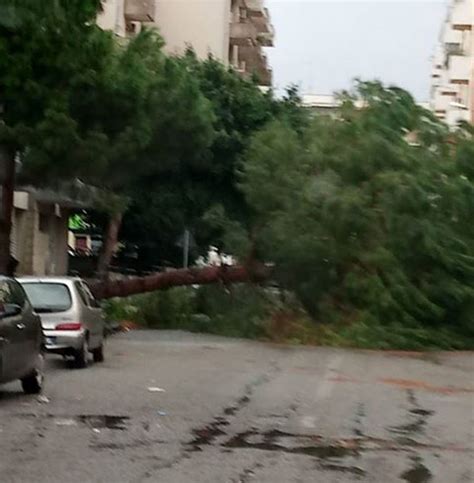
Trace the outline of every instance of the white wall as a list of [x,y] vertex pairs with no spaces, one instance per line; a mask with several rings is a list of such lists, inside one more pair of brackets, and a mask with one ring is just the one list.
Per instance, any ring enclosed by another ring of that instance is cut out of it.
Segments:
[[231,0],[156,0],[156,13],[155,22],[166,42],[165,50],[170,53],[181,53],[185,50],[187,45],[192,45],[197,54],[201,58],[206,58],[210,52],[218,59],[227,64],[229,55],[229,30],[231,15]]
[[97,16],[97,25],[104,30],[109,30],[120,36],[125,36],[126,34],[124,14],[124,4],[125,0],[103,0],[102,5],[103,11]]

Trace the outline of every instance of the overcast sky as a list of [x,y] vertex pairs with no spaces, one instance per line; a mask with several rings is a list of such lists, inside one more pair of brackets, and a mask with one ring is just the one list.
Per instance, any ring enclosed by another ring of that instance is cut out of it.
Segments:
[[302,92],[323,94],[350,87],[352,78],[372,79],[377,78],[387,83],[396,84],[410,91],[420,101],[428,100],[429,93],[431,58],[446,9],[446,0],[267,0],[276,33],[275,47],[267,51],[270,63],[274,71],[275,88],[279,89],[291,83],[299,84]]

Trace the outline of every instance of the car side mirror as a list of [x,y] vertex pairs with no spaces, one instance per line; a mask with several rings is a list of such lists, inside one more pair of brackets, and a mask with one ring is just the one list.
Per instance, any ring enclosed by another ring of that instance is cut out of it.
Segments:
[[22,310],[22,309],[19,305],[15,304],[3,304],[3,306],[0,306],[0,318],[12,317],[20,314]]

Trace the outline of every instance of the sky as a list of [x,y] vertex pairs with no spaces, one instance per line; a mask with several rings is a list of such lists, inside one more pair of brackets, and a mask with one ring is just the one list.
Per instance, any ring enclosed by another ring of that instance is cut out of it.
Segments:
[[351,80],[357,77],[368,80],[377,79],[389,84],[395,84],[410,91],[421,102],[429,99],[431,59],[446,10],[446,0],[266,0],[276,32],[275,47],[267,49],[268,59],[274,73],[274,84],[277,91],[292,83],[299,85],[302,93],[326,94],[351,87]]

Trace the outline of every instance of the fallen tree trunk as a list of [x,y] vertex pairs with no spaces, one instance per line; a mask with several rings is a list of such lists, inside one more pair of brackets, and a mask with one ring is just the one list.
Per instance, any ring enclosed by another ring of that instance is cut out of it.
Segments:
[[216,283],[228,284],[252,282],[256,283],[265,281],[270,277],[271,271],[270,267],[263,265],[253,265],[251,268],[243,266],[235,266],[231,267],[227,266],[183,269],[174,270],[149,276],[132,278],[124,280],[99,282],[91,285],[91,289],[94,295],[97,299],[106,299],[116,297],[125,297],[137,294],[156,291],[178,286],[205,285]]

